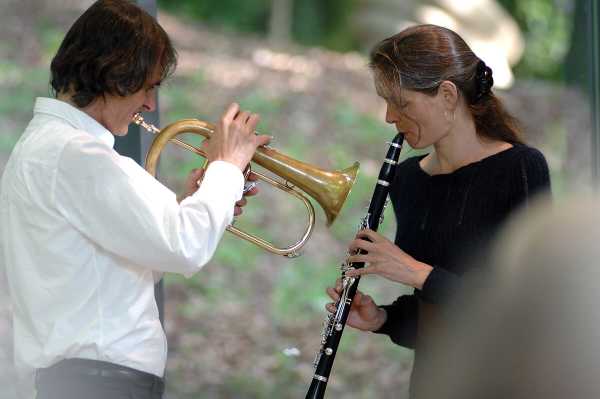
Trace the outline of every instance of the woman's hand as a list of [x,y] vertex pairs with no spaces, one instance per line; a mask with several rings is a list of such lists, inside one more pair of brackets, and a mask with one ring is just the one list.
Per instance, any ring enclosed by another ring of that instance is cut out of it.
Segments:
[[[387,312],[377,306],[371,297],[362,293],[361,291],[357,290],[353,300],[347,320],[347,324],[354,328],[365,331],[376,331],[384,324],[387,318]],[[327,294],[336,302],[339,300],[342,289],[341,279],[337,279],[335,288],[331,287],[327,288]],[[326,306],[327,312],[336,313],[335,303],[328,303]]]
[[351,277],[369,274],[376,274],[393,281],[408,285],[416,288],[421,289],[430,272],[433,268],[431,266],[416,260],[383,236],[369,229],[359,231],[355,239],[351,242],[349,247],[350,253],[355,253],[360,249],[368,253],[351,255],[348,260],[353,263],[360,262],[365,262],[365,267],[347,271],[346,275]]

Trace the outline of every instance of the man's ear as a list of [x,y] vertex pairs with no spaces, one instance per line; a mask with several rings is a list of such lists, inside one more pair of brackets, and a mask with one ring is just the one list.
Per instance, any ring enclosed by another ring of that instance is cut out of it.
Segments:
[[459,93],[458,89],[454,83],[450,81],[446,80],[440,84],[438,91],[438,95],[443,102],[445,109],[450,111],[454,111],[458,105]]

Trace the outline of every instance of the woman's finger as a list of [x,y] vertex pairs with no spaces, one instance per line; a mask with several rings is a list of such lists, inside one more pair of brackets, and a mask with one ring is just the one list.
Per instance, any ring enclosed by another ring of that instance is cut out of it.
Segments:
[[372,242],[359,238],[352,241],[351,242],[348,248],[349,248],[350,252],[353,253],[360,249],[365,251],[367,252],[371,252],[375,247],[375,246]]
[[338,278],[336,281],[335,289],[338,293],[341,292],[342,288],[342,283],[341,278]]
[[[373,262],[374,260],[372,255],[368,254],[359,254],[355,255],[352,255],[348,257],[348,261],[351,263],[366,263]],[[348,274],[347,271],[346,274]]]
[[336,310],[335,303],[329,303],[325,305],[327,311],[331,313],[335,313],[337,309]]
[[340,298],[340,297],[337,291],[334,289],[330,287],[328,287],[326,291],[330,298],[336,301]]
[[364,267],[347,271],[346,274],[347,276],[352,277],[360,276],[370,274],[377,274],[380,270],[374,266],[366,266]]
[[380,239],[384,237],[372,230],[368,229],[363,229],[358,232],[356,236],[357,238],[361,238],[368,241],[373,242],[380,241]]

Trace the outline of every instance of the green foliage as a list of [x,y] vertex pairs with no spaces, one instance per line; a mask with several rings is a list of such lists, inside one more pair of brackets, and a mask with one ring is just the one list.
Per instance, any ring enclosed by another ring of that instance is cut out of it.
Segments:
[[51,60],[59,49],[61,43],[66,32],[62,30],[52,26],[48,23],[43,23],[38,30],[39,32],[38,37],[40,37],[42,48],[42,57],[47,60]]
[[293,36],[300,44],[321,46],[339,51],[347,51],[356,49],[358,46],[351,31],[350,17],[356,5],[356,0],[303,0],[294,2],[293,29]]
[[251,32],[260,33],[266,33],[268,24],[270,0],[205,0],[201,1],[193,0],[158,0],[158,5],[168,10],[173,11],[179,14],[184,14],[193,18],[204,21],[211,26],[233,31]]
[[2,87],[2,96],[0,96],[0,115],[5,114],[14,116],[20,116],[24,119],[31,115],[31,110],[35,97],[49,94],[39,90],[43,87],[48,87],[48,71],[44,68],[29,68],[17,65],[9,61],[0,62],[0,87]]
[[[3,135],[1,136],[0,137],[0,152],[5,153],[9,153],[16,143],[17,143],[18,137],[13,135]],[[1,123],[0,126],[2,126]]]
[[[268,380],[252,376],[245,370],[233,376],[225,389],[225,397],[240,398],[244,398],[267,399],[280,397],[281,393],[284,392],[292,397],[299,397],[304,394],[304,388],[303,386],[298,386],[298,378],[295,361],[279,353],[271,356],[274,361],[273,369]],[[294,385],[297,392],[292,393]],[[303,389],[299,392],[298,388]]]
[[[351,31],[350,17],[355,6],[357,0],[295,0],[293,4],[292,22],[291,33],[293,38],[301,44],[321,46],[335,50],[342,51],[356,49],[357,44]],[[214,28],[240,32],[250,32],[263,35],[268,34],[272,0],[208,0],[204,1],[190,0],[158,0],[159,6],[181,15],[183,14],[206,23]]]
[[270,97],[260,91],[256,90],[239,99],[239,104],[242,109],[252,110],[252,112],[259,114],[261,118],[257,130],[266,134],[271,134],[272,128],[271,129],[272,122],[280,113],[283,106],[284,100],[280,98]]
[[515,19],[524,33],[526,48],[522,59],[515,69],[515,73],[522,77],[528,77],[552,80],[561,80],[563,76],[563,61],[569,49],[571,34],[573,27],[573,12],[575,5],[574,0],[498,0]]
[[[215,255],[214,260],[221,264],[243,272],[250,272],[260,265],[258,258],[264,254],[262,249],[255,245],[244,240],[242,240],[227,232],[224,236]],[[256,226],[248,228],[245,227],[241,230],[253,230],[249,232],[254,235],[259,234],[265,235],[264,231],[257,233]]]
[[[352,136],[359,140],[357,144],[369,146],[386,138],[392,138],[394,134],[394,128],[380,120],[375,118],[371,115],[364,114],[359,112],[347,103],[342,103],[337,105],[334,116],[336,122],[344,128],[334,133],[340,136]],[[345,137],[339,137],[340,140]]]
[[340,275],[339,266],[340,260],[332,257],[321,265],[315,265],[305,260],[301,257],[290,261],[281,271],[277,279],[272,296],[273,309],[272,314],[274,321],[281,323],[293,323],[299,320],[307,321],[314,318],[315,313],[325,313],[324,306],[329,300],[325,292],[326,287],[337,279]]

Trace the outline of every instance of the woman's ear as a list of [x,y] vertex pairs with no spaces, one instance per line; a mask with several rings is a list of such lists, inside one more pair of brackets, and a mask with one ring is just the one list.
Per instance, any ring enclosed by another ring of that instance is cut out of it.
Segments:
[[454,111],[458,104],[459,94],[458,89],[454,83],[450,81],[446,80],[440,84],[438,91],[438,95],[443,102],[445,109],[450,111]]

